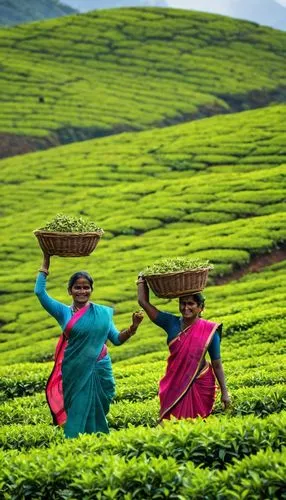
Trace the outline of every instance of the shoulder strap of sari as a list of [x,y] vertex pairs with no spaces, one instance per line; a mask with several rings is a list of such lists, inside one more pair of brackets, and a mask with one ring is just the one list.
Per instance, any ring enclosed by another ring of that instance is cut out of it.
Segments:
[[69,337],[70,332],[72,328],[76,323],[85,313],[89,308],[91,304],[87,304],[86,306],[78,310],[72,317],[67,324],[64,330],[63,334],[66,339],[70,338]]
[[65,423],[67,417],[64,407],[62,379],[62,373],[61,368],[65,349],[68,343],[69,334],[72,328],[75,324],[84,314],[89,308],[90,304],[89,304],[76,312],[69,321],[59,339],[56,347],[55,356],[55,361],[53,369],[46,386],[46,397],[53,419],[55,425],[61,425]]

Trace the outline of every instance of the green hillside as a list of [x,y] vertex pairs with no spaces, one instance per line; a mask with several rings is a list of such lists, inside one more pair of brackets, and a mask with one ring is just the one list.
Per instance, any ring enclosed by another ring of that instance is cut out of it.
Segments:
[[1,142],[1,155],[5,156],[129,130],[141,130],[156,126],[165,126],[196,118],[263,106],[270,103],[285,101],[285,68],[284,51],[286,34],[248,22],[214,15],[170,9],[135,8],[101,11],[3,29],[0,32],[0,44],[2,51],[0,81],[2,117],[0,122]]
[[[1,161],[2,196],[1,201],[1,260],[5,263],[0,270],[2,294],[0,346],[2,364],[26,361],[40,361],[51,357],[59,329],[40,307],[31,294],[37,269],[41,261],[41,253],[32,230],[42,226],[58,212],[77,215],[81,214],[98,223],[106,232],[94,254],[84,259],[53,259],[49,286],[51,294],[66,302],[65,285],[69,275],[77,268],[87,268],[95,278],[95,301],[115,305],[120,328],[127,322],[127,316],[136,305],[134,280],[143,267],[162,257],[179,255],[208,258],[216,265],[210,280],[244,266],[256,255],[268,253],[273,249],[285,247],[285,140],[286,106],[282,105],[225,116],[220,116],[162,129],[120,135],[57,148]],[[140,343],[144,352],[153,352],[153,346],[138,336],[133,344]],[[129,344],[124,351],[117,350],[114,356],[126,356],[129,351]],[[36,330],[31,332],[31,322],[37,325]],[[143,328],[144,334],[151,326]]]
[[58,0],[1,0],[0,5],[0,25],[11,25],[29,22],[42,19],[59,17],[77,12],[72,8],[63,4]]

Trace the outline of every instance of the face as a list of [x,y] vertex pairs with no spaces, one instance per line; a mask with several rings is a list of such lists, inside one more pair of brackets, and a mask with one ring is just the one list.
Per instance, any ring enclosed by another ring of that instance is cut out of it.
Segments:
[[86,278],[82,277],[79,277],[74,283],[70,290],[69,288],[69,293],[73,298],[74,304],[83,305],[87,303],[88,302],[92,292],[92,290],[91,286],[89,282]]
[[203,307],[198,305],[196,301],[194,299],[192,295],[180,298],[179,303],[179,309],[182,315],[184,320],[191,321],[196,319],[199,315],[203,308]]

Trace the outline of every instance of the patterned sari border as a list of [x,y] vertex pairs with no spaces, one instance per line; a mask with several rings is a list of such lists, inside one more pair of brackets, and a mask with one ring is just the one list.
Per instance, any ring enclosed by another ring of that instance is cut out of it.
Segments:
[[[169,347],[177,341],[179,341],[182,334],[183,334],[190,328],[189,326],[187,327],[183,330],[180,332],[179,333],[174,339],[169,342],[168,347]],[[192,324],[191,326],[193,326]]]

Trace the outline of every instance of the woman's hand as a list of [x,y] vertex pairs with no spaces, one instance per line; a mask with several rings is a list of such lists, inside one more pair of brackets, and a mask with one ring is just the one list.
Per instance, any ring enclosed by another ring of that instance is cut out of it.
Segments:
[[144,318],[144,313],[141,309],[140,311],[137,311],[132,314],[132,326],[134,329],[138,329],[137,328]]
[[221,402],[224,410],[225,410],[230,407],[231,403],[231,399],[230,396],[227,391],[225,392],[223,392],[221,396]]
[[145,288],[147,286],[148,289],[148,285],[147,282],[145,278],[142,274],[139,274],[137,279],[136,284],[139,285],[143,284]]
[[121,344],[123,343],[136,333],[137,329],[139,325],[142,321],[144,317],[144,312],[142,311],[137,311],[132,314],[132,323],[130,327],[121,331],[119,335],[119,337]]

